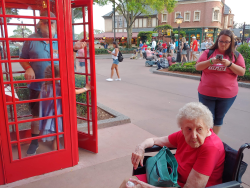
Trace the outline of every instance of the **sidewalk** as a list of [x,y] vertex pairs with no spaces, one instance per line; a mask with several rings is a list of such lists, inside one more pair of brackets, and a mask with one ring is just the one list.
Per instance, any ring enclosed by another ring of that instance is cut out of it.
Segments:
[[14,187],[23,188],[34,188],[32,187],[41,188],[47,187],[60,188],[67,188],[71,187],[78,188],[117,188],[127,176],[132,175],[132,165],[130,159],[136,145],[147,138],[155,136],[133,124],[127,124],[98,130],[99,148],[99,154],[92,153],[82,149],[79,149],[79,164],[73,167],[53,172],[47,174],[29,178],[5,185],[1,186],[1,188],[10,188]]

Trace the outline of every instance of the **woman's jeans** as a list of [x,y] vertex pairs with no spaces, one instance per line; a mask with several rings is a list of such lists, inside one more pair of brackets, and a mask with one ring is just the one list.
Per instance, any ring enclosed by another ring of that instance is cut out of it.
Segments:
[[220,126],[223,124],[223,120],[226,114],[234,102],[237,96],[230,98],[224,98],[212,97],[200,94],[199,92],[198,94],[199,98],[199,102],[200,102],[209,108],[209,109],[213,115],[214,125],[216,126]]

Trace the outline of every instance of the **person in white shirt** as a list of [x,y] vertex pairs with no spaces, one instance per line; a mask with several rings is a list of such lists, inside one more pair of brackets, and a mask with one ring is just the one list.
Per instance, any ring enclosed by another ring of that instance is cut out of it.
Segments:
[[169,41],[170,48],[170,52],[173,57],[175,46],[175,44],[172,39],[170,43]]
[[156,41],[154,39],[152,43],[152,48],[155,50],[156,45]]
[[206,40],[203,40],[202,44],[201,42],[201,46],[202,54],[206,49],[207,44]]

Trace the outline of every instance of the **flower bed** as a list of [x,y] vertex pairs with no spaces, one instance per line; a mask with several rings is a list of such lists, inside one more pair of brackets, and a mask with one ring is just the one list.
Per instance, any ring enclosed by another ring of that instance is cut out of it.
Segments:
[[[171,71],[187,72],[194,73],[199,73],[202,71],[197,71],[195,67],[196,62],[194,60],[193,62],[181,63],[177,63],[171,66],[170,66],[168,70]],[[243,81],[248,80],[249,82],[250,78],[250,73],[249,68],[247,68],[244,76],[240,76],[239,75],[238,80],[242,80]],[[249,64],[246,63],[246,67],[249,67]]]

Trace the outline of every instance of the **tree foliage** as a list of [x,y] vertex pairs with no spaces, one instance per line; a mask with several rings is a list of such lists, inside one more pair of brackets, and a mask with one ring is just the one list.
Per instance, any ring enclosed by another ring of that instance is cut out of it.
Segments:
[[109,3],[112,3],[116,5],[116,11],[123,15],[127,23],[127,39],[129,48],[131,46],[132,30],[132,26],[136,18],[142,14],[149,15],[155,10],[159,12],[164,12],[162,11],[166,10],[170,13],[171,12],[173,12],[174,8],[176,5],[177,1],[175,0],[95,0],[96,3],[101,6],[105,5]]
[[13,35],[9,37],[12,38],[23,38],[23,32],[24,34],[24,38],[26,38],[32,34],[32,31],[29,29],[25,27],[22,34],[22,31],[21,26],[16,26],[18,27],[14,30],[13,31]]
[[[18,9],[12,8],[6,8],[5,11],[6,9],[6,14],[9,15],[18,15]],[[7,22],[9,23],[12,18],[6,17]],[[18,17],[17,19],[19,20]]]
[[167,24],[165,25],[160,25],[155,27],[154,30],[155,31],[160,31],[169,29],[173,29],[172,26],[171,26]]
[[102,30],[94,29],[94,34],[100,34],[105,32]]

